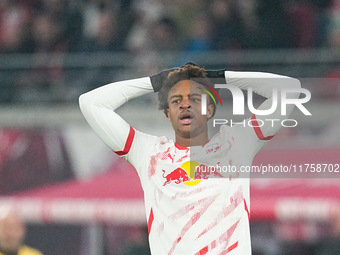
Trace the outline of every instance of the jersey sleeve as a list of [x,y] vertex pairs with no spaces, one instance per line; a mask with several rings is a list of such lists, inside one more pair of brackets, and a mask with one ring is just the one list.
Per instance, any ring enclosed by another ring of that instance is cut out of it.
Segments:
[[281,122],[290,115],[294,108],[294,104],[287,104],[285,116],[281,114],[281,91],[285,90],[290,91],[289,98],[294,99],[300,98],[299,97],[298,89],[302,87],[298,79],[275,74],[259,72],[241,72],[225,71],[226,83],[235,86],[243,90],[251,89],[255,93],[264,97],[265,101],[255,110],[262,110],[260,111],[270,110],[273,105],[273,101],[276,101],[277,107],[275,111],[269,114],[262,115],[260,114],[253,114],[250,118],[246,120],[247,127],[244,132],[247,132],[247,137],[253,140],[254,144],[257,144],[256,151],[260,150],[267,141],[271,140],[281,127]]
[[80,108],[85,118],[94,131],[107,146],[120,156],[125,156],[129,153],[137,134],[142,137],[142,133],[138,132],[132,127],[115,112],[116,109],[129,100],[139,96],[153,92],[151,82],[149,77],[142,78],[117,82],[105,85],[81,95],[79,98],[79,102]]

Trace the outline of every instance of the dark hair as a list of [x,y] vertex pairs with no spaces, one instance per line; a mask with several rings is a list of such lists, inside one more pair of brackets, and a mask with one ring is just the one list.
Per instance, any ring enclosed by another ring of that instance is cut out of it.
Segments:
[[[163,110],[166,116],[167,116],[167,109],[169,108],[168,99],[168,94],[170,90],[174,85],[183,80],[189,80],[193,78],[204,78],[205,82],[206,83],[210,84],[210,83],[206,75],[206,73],[205,69],[191,64],[187,64],[169,73],[167,78],[161,88],[158,94],[159,106],[159,110]],[[213,115],[215,114],[216,107],[213,103],[214,108]],[[212,100],[209,96],[209,104],[211,104]],[[209,87],[206,87],[207,90],[210,91]],[[200,82],[202,85],[205,85]]]

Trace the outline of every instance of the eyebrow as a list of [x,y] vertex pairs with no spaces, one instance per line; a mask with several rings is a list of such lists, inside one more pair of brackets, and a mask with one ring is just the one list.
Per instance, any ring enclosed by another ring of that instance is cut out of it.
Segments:
[[189,95],[192,97],[193,96],[201,96],[203,94],[198,93],[194,93]]
[[182,96],[180,95],[174,95],[169,98],[170,100],[174,98],[182,98]]
[[[189,94],[189,97],[197,96],[201,96],[203,94],[197,93],[192,93],[194,94]],[[180,95],[174,95],[169,98],[170,99],[177,98],[181,98],[184,96]]]

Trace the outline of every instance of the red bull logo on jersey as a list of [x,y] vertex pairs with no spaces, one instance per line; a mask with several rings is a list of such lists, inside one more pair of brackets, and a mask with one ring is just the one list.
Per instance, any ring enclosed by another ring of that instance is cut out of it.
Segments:
[[219,168],[214,167],[201,164],[195,161],[187,161],[179,167],[167,174],[165,170],[161,170],[163,171],[162,177],[166,179],[163,186],[173,183],[178,184],[182,183],[188,186],[194,186],[198,184],[203,180],[213,177],[223,177],[219,171]]
[[165,170],[163,170],[163,177],[167,179],[163,185],[164,186],[171,183],[173,181],[177,184],[184,182],[191,180],[190,179],[187,172],[183,169],[180,167],[171,172],[165,176]]

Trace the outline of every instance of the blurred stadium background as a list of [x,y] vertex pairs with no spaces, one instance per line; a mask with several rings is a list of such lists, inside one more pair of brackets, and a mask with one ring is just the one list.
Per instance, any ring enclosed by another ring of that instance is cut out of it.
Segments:
[[[304,87],[311,91],[312,99],[307,105],[314,117],[305,117],[294,113],[299,122],[297,128],[284,128],[255,160],[255,164],[259,162],[282,164],[340,163],[340,0],[81,0],[0,0],[0,210],[13,207],[24,217],[28,225],[26,243],[39,249],[46,255],[62,254],[77,255],[118,255],[148,254],[147,231],[141,188],[133,168],[107,149],[90,129],[79,111],[77,100],[81,93],[113,81],[150,75],[169,67],[178,66],[190,60],[208,68],[226,67],[231,70],[260,71],[279,73],[300,78]],[[255,178],[251,180],[251,224],[254,255],[313,255],[340,254],[340,212],[339,208],[340,184],[336,175],[322,179],[316,173],[300,178]],[[166,129],[167,121],[157,109],[157,99],[153,96],[141,98],[120,109],[130,124],[140,130],[159,135],[172,134]]]

